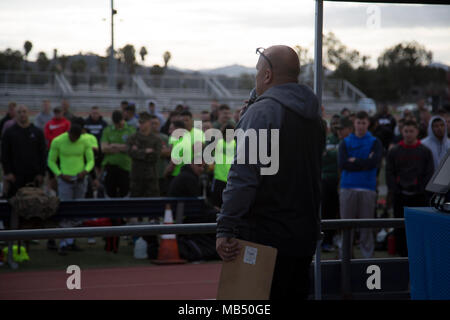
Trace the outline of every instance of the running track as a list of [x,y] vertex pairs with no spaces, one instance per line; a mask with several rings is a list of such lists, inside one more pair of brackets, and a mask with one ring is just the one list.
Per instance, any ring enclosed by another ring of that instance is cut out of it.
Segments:
[[166,300],[179,299],[215,299],[217,291],[221,268],[221,264],[215,263],[211,264],[195,264],[122,268],[96,269],[81,270],[81,290],[68,290],[66,284],[67,279],[70,275],[66,274],[66,270],[54,271],[24,272],[4,273],[0,275],[0,300],[13,300],[17,299],[24,300],[30,299],[49,300],[60,299],[64,300],[69,299],[73,300],[86,299],[162,299]]

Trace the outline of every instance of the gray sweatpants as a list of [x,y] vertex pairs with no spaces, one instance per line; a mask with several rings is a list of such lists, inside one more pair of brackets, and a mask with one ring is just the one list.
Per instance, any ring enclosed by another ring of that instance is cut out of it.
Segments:
[[[340,213],[341,219],[373,219],[375,214],[376,202],[376,192],[371,190],[340,189]],[[374,237],[373,230],[368,228],[360,228],[360,249],[364,258],[370,258],[373,256],[374,248]],[[351,236],[351,242],[353,245],[353,238],[354,232],[352,229]],[[342,247],[340,251],[342,257]]]
[[[58,196],[61,201],[65,201],[85,198],[85,195],[87,187],[87,181],[86,177],[83,181],[78,181],[74,183],[69,183],[65,181],[61,178],[58,178]],[[79,226],[82,222],[82,221],[74,219],[65,219],[60,222],[60,227],[66,228],[71,227]],[[61,239],[59,244],[61,248],[62,247],[74,244],[74,238],[67,238],[65,239]]]
[[83,199],[85,196],[86,191],[87,187],[87,180],[86,178],[82,181],[77,182],[73,183],[69,183],[65,181],[61,178],[58,178],[58,196],[61,201],[64,201],[78,199]]

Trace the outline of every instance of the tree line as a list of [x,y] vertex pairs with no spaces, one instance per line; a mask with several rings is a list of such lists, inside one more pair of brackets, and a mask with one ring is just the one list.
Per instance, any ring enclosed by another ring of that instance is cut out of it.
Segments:
[[[74,74],[86,72],[88,64],[82,54],[75,56],[62,55],[58,56],[57,49],[54,49],[52,59],[48,58],[46,53],[42,51],[39,52],[35,61],[30,63],[28,59],[29,55],[33,48],[32,42],[28,40],[24,42],[23,51],[9,48],[0,52],[0,70],[21,71],[60,72],[69,71]],[[139,64],[136,58],[136,50],[133,45],[128,44],[114,51],[114,58],[116,59],[118,68],[125,71],[130,74],[134,74],[139,68],[145,68]],[[149,73],[159,75],[164,74],[172,57],[171,52],[167,51],[162,55],[163,61],[162,65],[156,64],[149,68]],[[96,57],[96,62],[95,71],[103,74],[107,72],[109,65],[109,55],[110,49],[108,48],[105,56],[101,56],[94,54],[88,54]],[[142,46],[139,51],[139,55],[143,64],[149,53],[146,47]]]
[[[434,54],[416,41],[399,43],[382,51],[377,60],[377,66],[371,67],[368,62],[371,56],[363,55],[358,51],[350,48],[341,42],[333,33],[329,32],[323,36],[323,55],[324,67],[333,71],[330,78],[346,79],[371,98],[378,102],[395,103],[412,101],[414,97],[435,96],[443,96],[447,85],[445,69],[430,66]],[[295,46],[302,65],[306,65],[313,62],[307,49],[301,46]]]
[[[433,54],[418,42],[403,42],[385,49],[377,59],[377,67],[370,66],[369,61],[370,57],[350,48],[340,41],[331,31],[323,36],[323,45],[324,67],[332,71],[330,78],[346,79],[371,98],[379,102],[395,103],[409,101],[418,96],[431,96],[441,95],[446,87],[446,71],[441,68],[437,68],[430,66]],[[63,72],[70,70],[72,74],[86,73],[88,65],[85,58],[81,54],[77,56],[58,55],[56,48],[53,53],[53,58],[49,59],[44,52],[39,52],[36,60],[33,64],[38,71]],[[9,48],[0,52],[0,70],[6,70],[29,71],[33,69],[28,60],[29,55],[33,48],[33,44],[29,41],[25,41],[22,51]],[[114,55],[119,71],[133,74],[138,71],[147,72],[143,66],[138,63],[136,48],[132,44],[128,44],[114,51]],[[167,50],[163,55],[163,65],[156,64],[149,68],[148,72],[153,75],[163,75],[166,71],[172,56]],[[105,56],[90,54],[96,57],[96,64],[93,72],[106,73],[108,69],[110,48],[107,48]],[[301,46],[295,46],[303,69],[313,61],[307,49]],[[142,65],[149,53],[147,48],[143,46],[138,52]],[[252,87],[253,78],[247,75],[241,76],[243,82]]]

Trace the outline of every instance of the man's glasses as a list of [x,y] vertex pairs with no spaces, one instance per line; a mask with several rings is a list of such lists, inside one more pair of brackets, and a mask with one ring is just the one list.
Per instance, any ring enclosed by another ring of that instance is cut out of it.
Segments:
[[270,67],[271,70],[273,70],[273,66],[271,62],[267,56],[263,53],[265,50],[265,48],[260,47],[256,49],[256,54],[260,54],[268,63]]

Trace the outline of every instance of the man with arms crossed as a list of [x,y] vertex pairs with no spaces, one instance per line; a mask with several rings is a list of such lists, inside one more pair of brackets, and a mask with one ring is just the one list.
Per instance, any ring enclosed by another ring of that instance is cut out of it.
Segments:
[[[354,122],[355,131],[343,140],[340,144],[338,154],[338,161],[341,171],[340,194],[340,214],[342,219],[373,219],[375,216],[376,200],[377,170],[380,164],[383,153],[383,146],[380,140],[372,135],[368,130],[369,122],[369,116],[365,111],[361,111],[356,114],[356,119]],[[362,255],[366,258],[372,257],[374,250],[374,235],[371,229],[365,228],[360,230],[360,246]],[[353,231],[350,242],[353,243]]]

